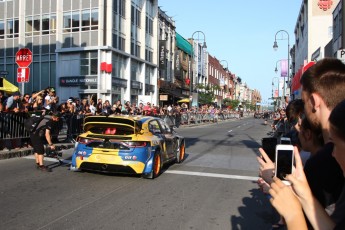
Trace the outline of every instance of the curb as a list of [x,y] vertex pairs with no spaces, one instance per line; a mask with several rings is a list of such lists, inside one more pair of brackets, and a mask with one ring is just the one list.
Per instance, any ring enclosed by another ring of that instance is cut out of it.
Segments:
[[[33,152],[33,148],[29,147],[25,148],[16,149],[8,150],[1,150],[0,153],[0,160],[8,159],[13,158],[22,157],[31,155],[35,154]],[[72,143],[60,143],[58,144],[54,144],[57,146],[65,146],[68,148],[66,149],[74,148],[74,144]]]

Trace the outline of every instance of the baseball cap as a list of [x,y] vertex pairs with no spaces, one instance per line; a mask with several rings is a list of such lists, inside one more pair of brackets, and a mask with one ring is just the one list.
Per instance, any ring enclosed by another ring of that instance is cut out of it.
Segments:
[[67,101],[68,103],[72,103],[74,101],[72,99],[68,99]]
[[13,96],[20,96],[21,95],[19,91],[17,91],[13,93]]
[[55,92],[55,88],[53,87],[51,88],[50,89],[51,92]]

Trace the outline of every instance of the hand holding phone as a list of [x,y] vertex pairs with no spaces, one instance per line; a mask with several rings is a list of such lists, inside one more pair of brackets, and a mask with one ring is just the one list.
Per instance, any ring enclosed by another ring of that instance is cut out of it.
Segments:
[[287,185],[291,185],[291,183],[285,179],[286,175],[291,174],[292,174],[293,170],[294,153],[294,149],[293,145],[279,144],[276,146],[275,163],[275,176],[279,178],[283,183]]

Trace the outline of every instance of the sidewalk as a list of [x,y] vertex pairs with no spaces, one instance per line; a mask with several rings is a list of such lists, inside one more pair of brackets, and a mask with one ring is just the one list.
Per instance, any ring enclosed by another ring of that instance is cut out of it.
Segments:
[[[8,159],[12,158],[21,157],[32,155],[34,154],[33,149],[32,147],[21,147],[23,148],[7,149],[0,150],[0,160]],[[54,143],[55,146],[64,146],[68,148],[66,149],[74,148],[74,143],[66,143],[60,142],[58,143]],[[64,140],[66,139],[66,135],[59,135],[58,140]]]
[[[17,157],[21,157],[26,156],[33,155],[33,148],[31,147],[23,147],[25,148],[20,148],[8,150],[1,150],[0,153],[0,160],[13,158]],[[74,148],[74,144],[72,143],[56,143],[55,146],[64,146],[68,148],[68,149],[73,148]]]

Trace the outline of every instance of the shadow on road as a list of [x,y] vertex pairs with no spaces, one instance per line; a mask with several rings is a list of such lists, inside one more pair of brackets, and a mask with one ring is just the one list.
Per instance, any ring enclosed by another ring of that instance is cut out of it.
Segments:
[[242,199],[243,205],[238,208],[240,215],[238,216],[230,216],[230,222],[233,230],[248,229],[270,229],[273,223],[278,222],[279,216],[271,205],[268,198],[258,189],[249,190],[251,197],[246,197]]

